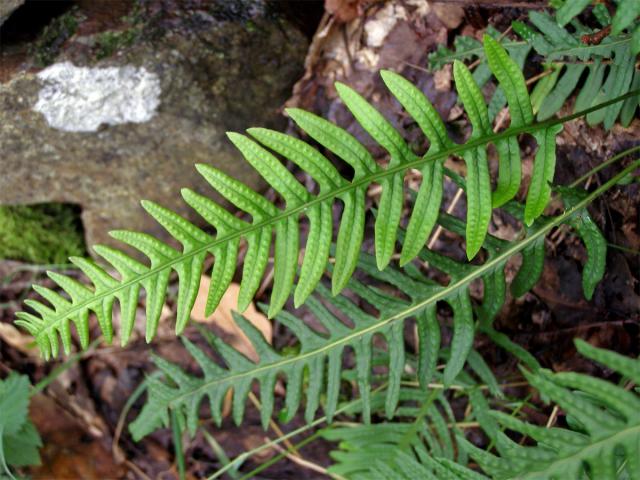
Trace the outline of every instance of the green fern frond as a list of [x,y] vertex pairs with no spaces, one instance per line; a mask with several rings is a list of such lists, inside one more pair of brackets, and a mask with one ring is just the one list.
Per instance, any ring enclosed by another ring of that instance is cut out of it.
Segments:
[[[442,427],[443,413],[448,416],[451,410],[442,392],[437,393],[440,409],[430,406],[428,414],[416,424],[418,407],[399,408],[397,412],[412,421],[329,428],[322,434],[325,439],[339,442],[339,449],[330,454],[335,463],[328,471],[350,479],[371,478],[483,479],[488,478],[468,467],[467,452],[491,479],[571,479],[588,478],[601,480],[636,479],[640,473],[640,461],[638,455],[640,444],[640,396],[627,388],[587,375],[570,372],[554,373],[541,369],[534,360],[535,372],[524,370],[525,377],[542,396],[560,407],[567,417],[572,429],[532,425],[510,414],[490,409],[488,402],[472,382],[467,382],[467,391],[472,417],[478,422],[498,451],[494,454],[473,445],[455,427],[453,416],[449,417],[449,427]],[[640,360],[629,358],[608,350],[596,348],[580,340],[576,340],[577,349],[583,355],[605,366],[633,384],[640,382]],[[504,431],[515,432],[536,442],[536,446],[523,446],[506,435]],[[406,388],[400,398],[424,402],[426,393]],[[522,349],[508,340],[500,345],[516,353]],[[450,430],[455,436],[457,450],[452,449]],[[457,459],[451,456],[457,451]]]
[[[601,102],[604,99],[612,98],[632,90],[635,82],[634,77],[640,75],[634,66],[634,58],[636,54],[631,37],[627,35],[621,35],[605,38],[600,44],[592,45],[584,44],[581,40],[581,35],[594,32],[579,24],[576,33],[572,34],[558,24],[547,14],[531,11],[528,18],[537,31],[519,22],[513,22],[514,31],[530,43],[536,52],[546,57],[547,62],[552,63],[557,60],[565,62],[558,65],[558,75],[554,75],[555,82],[539,83],[535,88],[544,88],[549,90],[542,105],[537,112],[537,119],[541,121],[551,117],[557,113],[571,94],[576,91],[583,77],[584,81],[574,105],[574,111],[579,111]],[[604,127],[610,129],[619,117],[623,107],[621,103],[587,115],[587,121],[592,125],[604,122]],[[621,122],[625,125],[632,119],[639,99],[630,100],[624,111],[634,108],[622,118]]]
[[[409,302],[385,294],[379,289],[366,286],[355,280],[350,280],[348,287],[361,298],[371,304],[380,312],[378,318],[365,313],[343,296],[332,298],[330,292],[321,285],[317,288],[318,298],[310,297],[307,305],[329,334],[323,335],[311,329],[287,312],[280,312],[275,318],[294,333],[300,342],[300,353],[294,357],[283,356],[268,345],[258,330],[240,315],[236,314],[234,319],[253,344],[260,358],[258,364],[250,361],[220,339],[209,334],[207,340],[224,358],[227,368],[222,368],[187,339],[183,339],[186,348],[199,364],[204,374],[203,378],[190,377],[178,367],[158,357],[154,360],[170,383],[160,380],[149,383],[149,400],[140,416],[130,427],[136,439],[167,423],[170,409],[176,409],[185,414],[190,431],[195,431],[200,405],[205,396],[209,396],[213,420],[221,421],[222,399],[231,387],[234,393],[233,416],[238,425],[242,420],[246,398],[254,379],[260,383],[262,423],[266,426],[273,409],[274,382],[279,374],[287,378],[286,421],[294,416],[301,403],[303,372],[308,369],[310,382],[306,392],[307,399],[305,417],[310,422],[319,406],[321,391],[326,383],[325,413],[330,421],[337,406],[341,377],[343,352],[348,346],[354,350],[356,362],[356,379],[362,400],[364,418],[369,419],[371,408],[370,390],[371,385],[372,339],[375,334],[382,334],[387,341],[389,375],[385,409],[387,416],[393,417],[398,402],[401,378],[405,363],[403,320],[416,315],[416,307],[425,300],[448,289],[422,278],[421,282],[391,268],[379,272],[372,256],[362,255],[359,265],[362,270],[380,280],[403,290],[410,298]],[[427,342],[421,347],[420,373],[427,383],[435,369],[435,357],[432,369],[424,366],[433,362],[424,359],[439,351],[439,326],[435,317],[435,299],[427,305],[430,312],[418,318],[418,326],[424,337],[432,337],[431,327],[437,329],[438,345]],[[454,343],[463,343],[469,347],[457,348],[465,358],[473,337],[473,319],[468,317],[456,320],[469,325],[471,329],[464,337],[458,336]],[[353,327],[347,326],[335,314],[351,319]],[[450,303],[459,304],[460,295],[454,291]],[[319,300],[330,303],[334,308],[333,313]],[[472,315],[470,309],[458,315]]]
[[[600,4],[600,8],[595,7],[596,13],[598,18],[604,26],[611,24],[611,34],[616,35],[620,34],[626,29],[630,29],[635,37],[636,32],[640,32],[640,27],[637,22],[640,15],[640,3],[636,0],[619,0],[612,20],[604,5]],[[561,26],[565,26],[585,10],[592,2],[592,0],[575,0],[564,2],[558,9],[555,16],[557,23]],[[640,52],[640,47],[633,53],[636,54]]]
[[[203,377],[190,376],[177,366],[157,357],[156,363],[167,379],[150,382],[149,399],[140,417],[130,426],[135,438],[140,438],[168,421],[170,409],[174,409],[186,415],[188,428],[195,431],[201,402],[209,397],[213,419],[221,421],[222,400],[229,389],[233,389],[233,414],[236,422],[241,422],[245,402],[252,383],[256,380],[260,385],[262,423],[267,424],[274,406],[273,390],[276,378],[282,374],[287,380],[286,406],[287,418],[293,418],[300,404],[303,373],[306,368],[310,373],[305,416],[310,422],[320,404],[320,392],[326,387],[325,413],[330,420],[336,410],[344,348],[351,347],[355,354],[356,378],[362,401],[363,418],[368,421],[371,411],[372,337],[379,333],[386,339],[388,352],[388,386],[385,403],[385,413],[389,419],[396,413],[405,358],[403,331],[404,319],[416,318],[419,343],[417,366],[418,377],[424,386],[433,378],[440,350],[440,329],[436,315],[436,302],[443,300],[451,305],[454,315],[452,341],[442,378],[445,385],[451,385],[461,372],[468,358],[471,366],[481,378],[486,375],[480,362],[470,356],[475,329],[473,312],[468,287],[473,280],[482,279],[485,287],[485,300],[477,307],[478,317],[486,329],[503,304],[506,290],[504,267],[508,259],[538,243],[553,228],[571,219],[595,198],[616,183],[618,176],[592,193],[582,197],[558,217],[546,219],[540,227],[522,240],[512,244],[488,235],[484,243],[488,258],[481,266],[457,262],[437,252],[425,249],[418,256],[433,267],[447,274],[450,279],[446,285],[435,284],[410,264],[404,273],[390,267],[382,271],[377,270],[377,259],[364,254],[360,256],[359,266],[365,273],[402,291],[410,300],[394,297],[378,288],[367,286],[353,279],[348,283],[348,289],[379,311],[377,316],[365,313],[343,296],[331,297],[329,291],[322,286],[317,287],[320,298],[333,306],[333,313],[314,297],[309,299],[308,306],[329,333],[325,336],[314,331],[288,313],[282,312],[276,316],[301,342],[301,353],[294,357],[284,356],[274,350],[254,327],[239,315],[235,317],[239,326],[254,345],[260,359],[257,363],[252,362],[218,338],[210,336],[209,341],[225,360],[227,368],[220,367],[203,352],[187,340],[183,340],[187,349],[201,366]],[[466,230],[464,221],[443,213],[439,218],[439,225],[462,236]],[[337,310],[353,323],[353,327],[346,325],[335,316]],[[405,239],[406,233],[400,228],[398,232],[401,241]]]
[[[408,420],[364,425],[360,424],[327,428],[322,434],[325,439],[334,442],[339,442],[339,449],[332,451],[330,455],[335,463],[329,468],[329,472],[353,480],[369,478],[387,478],[387,472],[394,471],[397,478],[439,478],[439,471],[445,469],[440,465],[444,459],[466,465],[467,461],[466,452],[456,448],[450,427],[455,421],[451,407],[443,391],[438,391],[433,399],[423,390],[405,387],[400,392],[401,404],[398,408],[398,416]],[[417,418],[421,412],[420,403],[431,400],[423,415]]]
[[[329,468],[329,472],[351,480],[376,478],[427,479],[478,480],[486,477],[466,467],[468,460],[466,451],[457,447],[454,437],[461,434],[450,402],[456,397],[465,396],[471,407],[470,415],[465,417],[464,422],[480,421],[483,425],[495,422],[490,418],[488,403],[483,393],[485,387],[496,399],[503,396],[496,379],[477,352],[471,351],[483,365],[469,363],[471,369],[486,385],[480,385],[468,372],[462,371],[456,379],[455,390],[436,389],[429,392],[407,386],[403,387],[400,394],[400,404],[397,409],[398,420],[367,425],[348,423],[344,426],[331,426],[322,431],[323,438],[338,443],[338,448],[329,454],[335,463]],[[372,411],[380,411],[382,406],[382,394],[372,395]],[[507,339],[503,345],[510,351],[519,348]],[[442,377],[438,374],[435,381],[441,381]],[[397,472],[389,478],[387,472]]]
[[[498,445],[499,457],[476,447],[459,435],[458,442],[478,463],[486,473],[497,479],[541,479],[587,478],[610,480],[624,478],[637,479],[640,474],[640,397],[621,386],[587,375],[570,372],[552,373],[545,370],[540,370],[536,373],[525,371],[525,375],[531,384],[545,397],[559,406],[578,428],[570,430],[562,428],[545,428],[529,424],[501,412],[491,412],[491,416],[502,427],[529,437],[537,442],[537,446],[523,447],[502,434]],[[578,351],[585,356],[605,366],[636,383],[640,380],[640,360],[628,358],[611,351],[596,348],[580,340],[575,340]]]
[[[518,20],[512,23],[513,30],[522,38],[523,42],[501,39],[502,43],[521,67],[532,50],[544,57],[544,66],[553,73],[538,80],[531,94],[533,109],[538,121],[543,121],[553,116],[559,111],[571,94],[579,90],[573,111],[584,110],[603,101],[640,88],[640,71],[634,67],[634,58],[640,51],[640,27],[636,27],[632,36],[622,31],[634,23],[616,22],[616,18],[636,18],[625,13],[624,3],[620,5],[614,17],[614,23],[625,26],[612,30],[612,35],[597,44],[584,43],[581,37],[595,32],[573,19],[574,33],[563,27],[572,17],[564,23],[557,19],[570,9],[582,10],[582,0],[565,3],[557,13],[556,19],[544,12],[532,11],[528,14],[532,27]],[[491,75],[485,51],[477,40],[470,37],[458,36],[454,44],[454,51],[441,47],[429,56],[429,67],[434,70],[459,59],[480,61],[473,75],[481,87],[490,79]],[[627,126],[633,118],[640,99],[637,95],[624,102],[590,114],[587,118],[591,125],[603,123],[608,130],[618,118],[623,126]],[[489,108],[490,119],[494,117],[507,102],[502,87],[504,82],[500,78],[500,85],[492,97]],[[605,26],[612,21],[605,18],[601,9],[594,9]],[[492,30],[494,37],[500,33]],[[637,0],[628,0],[638,5]]]
[[[206,233],[170,210],[147,200],[142,205],[183,247],[177,250],[144,233],[125,231],[111,232],[114,238],[140,251],[149,259],[145,264],[112,247],[96,246],[94,251],[119,273],[115,278],[94,261],[78,258],[71,259],[89,279],[88,285],[51,271],[49,276],[67,295],[60,294],[48,288],[33,286],[46,302],[30,300],[27,305],[36,313],[20,312],[18,323],[32,334],[45,357],[58,354],[58,335],[67,353],[71,345],[71,322],[75,325],[83,349],[89,342],[88,317],[93,312],[107,342],[113,338],[112,313],[116,301],[121,311],[121,343],[126,345],[133,329],[137,303],[142,289],[146,294],[146,338],[149,342],[155,335],[170,276],[175,273],[178,279],[176,333],[184,330],[198,291],[203,265],[208,256],[215,257],[206,313],[213,312],[233,277],[241,238],[247,243],[238,304],[240,312],[246,308],[258,288],[268,262],[272,238],[275,231],[274,281],[269,314],[273,318],[281,309],[294,286],[298,255],[300,216],[306,217],[311,228],[293,298],[299,306],[317,285],[327,265],[332,235],[332,207],[338,199],[344,206],[336,241],[335,263],[332,276],[332,294],[337,294],[345,287],[354,270],[362,244],[365,214],[365,191],[374,181],[383,186],[375,228],[376,263],[379,269],[388,264],[395,247],[403,201],[403,176],[411,168],[421,168],[424,180],[418,193],[401,254],[402,264],[414,258],[423,247],[435,223],[442,199],[443,163],[448,156],[461,155],[467,163],[467,257],[474,258],[484,241],[492,207],[507,201],[518,189],[520,182],[518,133],[533,133],[541,144],[534,163],[534,178],[530,186],[524,220],[530,225],[542,212],[551,197],[548,182],[552,179],[555,160],[554,140],[560,124],[576,116],[533,125],[529,97],[519,68],[496,41],[485,35],[486,54],[495,75],[504,85],[504,92],[513,114],[514,126],[504,132],[492,135],[487,112],[480,90],[463,64],[455,64],[457,86],[473,125],[472,137],[464,144],[456,145],[447,136],[444,124],[424,95],[401,75],[385,71],[382,76],[389,89],[418,122],[431,142],[431,149],[421,158],[412,153],[398,132],[357,93],[343,84],[337,87],[343,101],[366,130],[392,157],[386,169],[377,165],[367,150],[346,131],[308,112],[294,109],[288,113],[307,134],[354,168],[354,177],[350,181],[341,176],[327,158],[300,140],[264,129],[249,130],[255,140],[235,133],[228,136],[249,162],[286,201],[282,210],[235,179],[206,164],[196,168],[216,191],[251,217],[251,222],[239,219],[208,198],[186,189],[182,192],[185,201],[216,229],[216,236]],[[296,163],[319,183],[321,191],[316,195],[309,193],[267,148]],[[490,191],[486,154],[488,142],[498,146],[500,169],[496,192]],[[608,101],[605,107],[628,97]]]

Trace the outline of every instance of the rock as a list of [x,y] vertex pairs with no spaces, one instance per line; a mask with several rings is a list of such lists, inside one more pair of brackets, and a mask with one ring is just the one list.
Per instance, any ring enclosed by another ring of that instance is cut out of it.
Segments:
[[0,27],[15,10],[25,3],[25,0],[3,0],[0,4]]
[[224,137],[227,130],[241,131],[253,125],[279,128],[284,120],[278,111],[301,71],[306,50],[306,40],[299,31],[281,18],[268,18],[260,2],[231,2],[245,7],[225,16],[219,10],[206,12],[171,10],[169,18],[148,14],[154,23],[135,24],[135,41],[120,43],[106,59],[96,60],[96,50],[86,45],[104,47],[97,33],[93,42],[76,35],[65,48],[55,64],[37,74],[22,72],[0,87],[0,143],[2,147],[0,185],[0,204],[27,204],[49,202],[80,204],[87,243],[112,243],[106,232],[118,228],[142,230],[167,239],[167,234],[139,205],[139,199],[151,199],[199,223],[203,221],[181,201],[180,187],[189,187],[209,195],[214,194],[195,170],[194,163],[209,163],[258,190],[263,184],[258,175]]

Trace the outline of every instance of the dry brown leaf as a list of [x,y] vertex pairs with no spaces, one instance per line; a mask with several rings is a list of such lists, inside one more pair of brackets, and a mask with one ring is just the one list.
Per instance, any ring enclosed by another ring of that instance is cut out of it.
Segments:
[[[232,311],[236,310],[240,286],[236,283],[231,284],[222,298],[218,307],[214,313],[208,317],[204,314],[210,282],[209,276],[202,276],[198,293],[191,316],[197,322],[213,324],[220,328],[229,336],[228,343],[253,361],[258,361],[258,355],[248,338],[236,324],[232,316]],[[261,331],[268,343],[271,343],[273,334],[272,325],[265,315],[258,311],[251,303],[242,315]]]
[[454,29],[461,25],[464,18],[464,10],[461,6],[442,3],[437,3],[433,5],[433,10],[442,23],[449,29]]
[[354,19],[362,13],[361,0],[325,0],[325,11],[334,16],[340,23],[347,23]]
[[35,345],[33,337],[30,336],[23,333],[12,325],[7,323],[0,323],[0,339],[7,342],[10,346],[36,360],[40,358],[37,347]]
[[[101,440],[95,437],[94,432],[87,430],[84,421],[80,419],[72,412],[62,407],[61,399],[54,399],[47,395],[38,394],[31,397],[30,416],[43,439],[44,446],[40,451],[42,458],[42,464],[30,470],[31,477],[35,479],[85,479],[89,480],[125,478],[126,471],[123,467],[117,465],[109,451]],[[101,419],[94,411],[94,416]]]

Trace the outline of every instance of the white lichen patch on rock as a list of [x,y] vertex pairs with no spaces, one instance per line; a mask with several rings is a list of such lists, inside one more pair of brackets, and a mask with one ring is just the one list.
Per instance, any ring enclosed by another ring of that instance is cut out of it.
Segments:
[[69,62],[53,64],[39,73],[38,77],[43,83],[38,99],[33,109],[43,114],[51,127],[64,131],[79,132],[94,132],[102,124],[116,125],[130,122],[139,123],[149,121],[155,114],[160,101],[160,82],[156,74],[150,72],[142,67],[138,68],[130,65],[104,68],[78,67]]

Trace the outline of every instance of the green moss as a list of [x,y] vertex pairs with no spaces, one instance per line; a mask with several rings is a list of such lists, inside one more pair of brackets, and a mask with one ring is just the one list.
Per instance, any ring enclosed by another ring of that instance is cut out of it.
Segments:
[[96,39],[96,58],[99,60],[110,56],[117,51],[132,45],[139,35],[138,29],[131,28],[123,31],[106,31],[99,34]]
[[44,204],[32,206],[0,206],[0,258],[6,258],[41,264],[58,263],[66,263],[69,256],[74,255],[84,255],[86,251],[83,236],[82,228],[77,209],[73,206],[61,204]]
[[141,38],[144,22],[144,12],[141,2],[138,0],[133,5],[129,13],[121,18],[123,29],[115,30],[110,30],[99,33],[96,37],[95,52],[95,56],[97,60],[109,57],[118,51],[132,45]]
[[46,27],[32,46],[30,52],[34,57],[36,64],[41,67],[47,66],[53,63],[60,52],[64,44],[75,32],[78,26],[78,21],[77,16],[78,12],[78,8],[72,8],[69,12],[54,19]]

